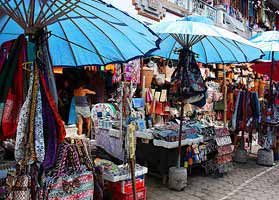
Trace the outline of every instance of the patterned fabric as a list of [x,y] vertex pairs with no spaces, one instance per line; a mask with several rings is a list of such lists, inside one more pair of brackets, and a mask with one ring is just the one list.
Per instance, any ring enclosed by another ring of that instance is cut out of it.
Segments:
[[28,160],[30,164],[34,162],[36,160],[35,145],[34,131],[35,125],[36,109],[36,105],[38,92],[39,86],[38,73],[38,69],[36,65],[35,64],[34,71],[34,79],[32,88],[31,107],[30,106],[29,132],[27,146],[27,155],[26,160]]
[[[18,78],[19,73],[23,71],[19,70],[18,69],[19,64],[21,68],[21,64],[24,59],[24,47],[26,46],[26,42],[25,38],[22,34],[14,41],[7,58],[4,62],[1,70],[0,77],[0,130],[0,135],[2,134],[3,136],[2,129],[2,120],[4,108],[5,103],[9,92],[11,88],[13,88],[15,92],[19,92],[17,98],[17,100],[22,100],[22,92],[20,98],[20,90],[14,88],[15,78],[16,77]],[[21,87],[22,84],[20,82],[16,82],[17,86]],[[18,109],[14,111],[18,113]],[[19,80],[21,79],[17,80],[15,81],[21,81]]]
[[[174,94],[176,98],[180,98],[183,100],[201,94],[205,95],[205,93],[207,89],[199,68],[198,67],[193,53],[188,50],[184,49],[180,54],[180,60],[178,64],[178,66],[174,73],[172,77],[172,87],[171,94],[170,98],[172,98],[173,94]],[[204,102],[198,106],[202,106],[206,103]],[[198,101],[204,101],[204,99],[200,100]],[[190,102],[193,103],[197,103],[195,102]]]
[[[45,148],[44,137],[43,126],[42,107],[42,98],[40,88],[39,89],[38,87],[38,92],[36,108],[35,127],[35,131],[34,129],[35,135],[35,151],[37,156],[37,160],[40,162],[43,162],[45,157]],[[40,84],[38,84],[39,86],[40,87]]]
[[110,137],[109,134],[109,130],[101,129],[97,129],[96,131],[95,140],[96,138],[96,143],[107,152],[114,157],[119,159],[124,161],[123,139],[121,138]]
[[9,89],[5,105],[4,110],[2,121],[2,128],[3,134],[1,139],[13,138],[15,136],[18,122],[19,114],[21,107],[23,103],[23,91],[22,87],[23,83],[23,73],[22,64],[26,59],[25,46],[21,46],[20,55],[19,53],[17,65],[16,72],[14,73],[13,82],[10,88]]
[[[60,145],[58,158],[54,175],[48,185],[48,195],[47,199],[51,199],[55,200],[62,199],[67,199],[71,200],[78,199],[83,199],[87,200],[91,199],[93,200],[94,188],[94,180],[92,171],[81,171],[81,165],[80,167],[79,157],[76,145],[64,143]],[[70,160],[69,159],[68,155],[71,155],[71,162],[66,162]],[[72,165],[71,167],[68,165]]]
[[20,175],[22,176],[17,176],[13,179],[15,179],[8,197],[7,200],[24,200],[31,199],[30,185],[31,181],[31,177],[27,175]]
[[23,161],[25,157],[26,141],[26,136],[28,132],[29,118],[31,101],[33,84],[33,76],[31,73],[30,80],[30,85],[29,87],[27,96],[25,101],[20,111],[19,117],[19,121],[18,123],[16,136],[15,153],[15,159],[18,163],[19,162]]

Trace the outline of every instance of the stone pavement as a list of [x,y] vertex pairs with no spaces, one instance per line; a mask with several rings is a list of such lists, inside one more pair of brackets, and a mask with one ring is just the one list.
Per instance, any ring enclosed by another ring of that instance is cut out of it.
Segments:
[[247,164],[238,164],[234,163],[234,168],[227,174],[220,178],[209,176],[195,175],[188,177],[188,185],[184,191],[179,192],[170,190],[165,186],[162,183],[161,179],[149,176],[146,178],[147,194],[147,200],[279,200],[279,162],[273,167],[267,167],[256,165],[256,157],[250,157]]

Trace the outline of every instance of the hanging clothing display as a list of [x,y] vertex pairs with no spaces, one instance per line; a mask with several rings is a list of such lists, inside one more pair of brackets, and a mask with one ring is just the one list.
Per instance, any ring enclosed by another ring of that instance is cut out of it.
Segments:
[[249,129],[251,130],[251,127],[253,124],[257,126],[260,121],[260,115],[261,117],[260,108],[260,104],[258,94],[257,92],[252,92],[240,91],[238,94],[235,107],[235,110],[232,117],[232,129],[235,130],[245,131]]
[[[22,64],[25,60],[25,55],[26,41],[23,35],[14,41],[9,53],[7,54],[4,49],[3,52],[6,55],[9,55],[5,61],[2,60],[3,64],[2,69],[0,75],[0,92],[1,90],[0,97],[0,135],[1,139],[15,136],[16,130],[16,126],[18,119],[18,113],[23,101],[22,86]],[[7,44],[8,47],[11,44]]]
[[43,92],[44,92],[50,107],[52,112],[52,114],[54,117],[57,125],[58,133],[58,142],[61,143],[64,139],[66,135],[66,134],[63,121],[60,115],[59,114],[54,101],[50,93],[50,92],[47,87],[46,82],[42,73],[40,72],[40,82],[42,86],[41,85]]
[[[189,51],[190,50],[186,50],[186,52],[180,54],[181,56],[180,63],[178,63],[178,66],[173,74],[172,79],[172,89],[171,93],[178,99],[183,100],[185,100],[190,103],[198,106],[201,107],[205,105],[206,101],[205,102],[207,88],[203,79],[199,68],[195,59],[195,57],[194,53]],[[189,57],[184,54],[188,52],[191,56]],[[201,98],[196,98],[196,97],[200,97]],[[197,99],[195,100],[192,99]]]
[[2,135],[1,139],[12,138],[16,133],[16,131],[18,120],[20,110],[23,103],[23,92],[22,88],[23,82],[23,70],[22,65],[23,63],[26,59],[26,46],[23,44],[21,48],[18,60],[17,67],[16,71],[14,75],[13,82],[10,89],[9,89],[7,98],[5,103],[3,116],[2,121],[2,131],[3,135]]
[[46,44],[44,39],[41,40],[42,44],[42,51],[44,67],[43,69],[45,69],[47,84],[53,99],[57,107],[58,105],[58,97],[56,85],[55,81],[54,76],[53,70],[50,61],[50,57],[49,52],[47,48],[47,44]]
[[15,160],[19,163],[23,161],[25,157],[25,153],[26,145],[27,138],[26,137],[28,133],[29,120],[30,110],[31,100],[32,94],[33,76],[31,73],[30,81],[30,85],[29,87],[27,96],[25,101],[20,111],[19,117],[19,121],[18,123],[16,136],[15,151]]

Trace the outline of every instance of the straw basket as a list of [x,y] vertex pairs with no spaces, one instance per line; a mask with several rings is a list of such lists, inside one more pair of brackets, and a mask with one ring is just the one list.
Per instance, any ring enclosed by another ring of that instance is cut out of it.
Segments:
[[274,157],[273,150],[261,149],[259,149],[258,152],[257,164],[267,166],[273,166],[274,161]]
[[142,78],[144,75],[145,79],[145,88],[150,88],[151,86],[152,81],[153,77],[153,70],[148,68],[143,68],[142,71]]

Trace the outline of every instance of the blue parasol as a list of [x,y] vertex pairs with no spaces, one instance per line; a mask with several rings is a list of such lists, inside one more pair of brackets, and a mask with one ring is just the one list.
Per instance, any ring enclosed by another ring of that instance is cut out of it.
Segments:
[[111,5],[109,5],[100,0],[50,0],[46,1],[40,0],[18,0],[12,1],[0,0],[0,7],[1,12],[0,23],[0,43],[16,38],[20,34],[32,35],[40,30],[47,34],[48,38],[48,46],[52,63],[55,66],[69,66],[73,67],[89,65],[104,65],[110,63],[125,62],[136,57],[143,56],[147,53],[157,48],[160,40],[156,34],[143,24],[130,16],[126,13],[119,10]]
[[[278,70],[274,69],[275,65],[275,60],[279,60],[279,31],[267,31],[265,32],[261,32],[250,38],[251,43],[252,42],[265,53],[265,56],[261,59],[264,61],[271,61],[270,70],[269,69],[270,85],[269,96],[270,100],[269,103],[271,107],[273,103],[273,84],[272,79],[273,81],[273,75],[277,76],[279,75],[275,72],[278,72]],[[257,71],[261,73],[262,70]],[[259,69],[261,68],[256,68]]]
[[158,33],[162,40],[159,50],[152,52],[152,55],[162,56],[163,57],[178,60],[178,55],[175,50],[184,47],[189,49],[198,55],[197,61],[208,64],[213,63],[220,63],[225,64],[250,62],[260,58],[263,54],[262,51],[253,44],[240,36],[214,25],[213,21],[205,17],[199,16],[189,16],[178,20],[160,23],[152,26],[151,27],[154,32]]
[[[179,58],[185,62],[180,65],[182,66],[186,66],[189,64],[185,60],[190,60],[191,56],[188,52],[190,50],[198,55],[197,61],[204,63],[223,63],[221,64],[233,63],[250,62],[260,58],[263,54],[263,52],[253,44],[247,40],[233,33],[214,25],[213,21],[205,17],[199,16],[189,16],[178,20],[165,22],[151,26],[152,30],[157,33],[158,33],[162,40],[159,50],[152,52],[152,55],[160,56],[172,59],[178,59],[178,56],[175,51],[176,49],[180,49]],[[180,125],[178,147],[178,158],[177,167],[180,167],[181,155],[182,124],[184,104],[182,100],[181,104]],[[225,89],[224,102],[225,107],[224,112],[226,113],[227,109],[226,100],[226,84],[224,84]],[[224,113],[224,126],[226,123],[226,115]],[[224,83],[226,83],[226,77],[224,74]],[[181,82],[183,78],[181,75]]]

